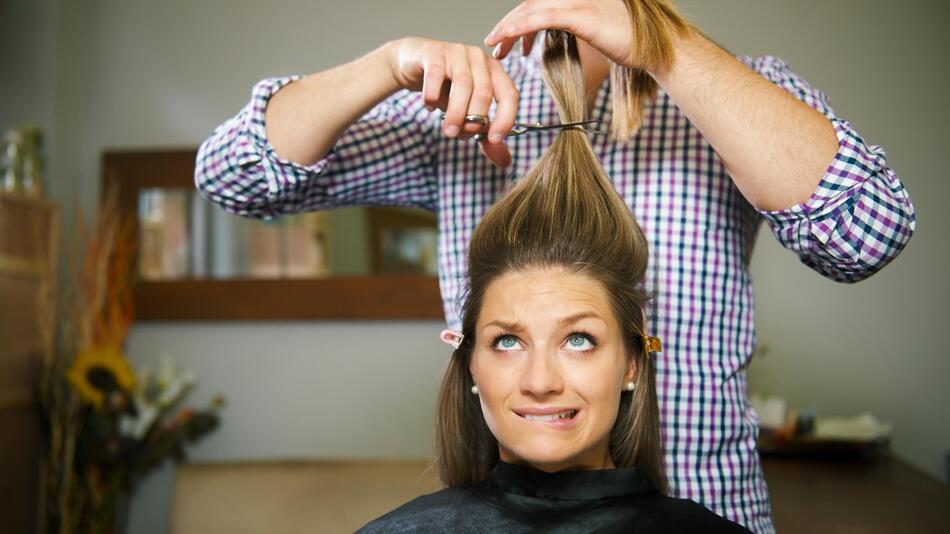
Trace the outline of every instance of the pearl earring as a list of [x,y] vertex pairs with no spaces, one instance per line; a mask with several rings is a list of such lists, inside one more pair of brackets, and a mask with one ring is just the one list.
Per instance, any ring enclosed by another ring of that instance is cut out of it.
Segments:
[[627,391],[633,391],[635,388],[635,382],[631,381],[627,382],[626,383],[624,389]]
[[473,385],[471,388],[471,393],[477,395],[479,391],[477,385]]

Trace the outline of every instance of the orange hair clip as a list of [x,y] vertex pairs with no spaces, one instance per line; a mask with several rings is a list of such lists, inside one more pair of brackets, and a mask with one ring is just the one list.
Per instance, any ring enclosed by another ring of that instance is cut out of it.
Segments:
[[644,348],[649,358],[649,353],[654,352],[662,352],[662,343],[660,339],[656,337],[652,336],[647,336],[642,336],[644,343]]

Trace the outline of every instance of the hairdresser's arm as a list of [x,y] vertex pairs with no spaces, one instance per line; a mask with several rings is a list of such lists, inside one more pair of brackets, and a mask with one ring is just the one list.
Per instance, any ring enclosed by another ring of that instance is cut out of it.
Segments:
[[893,260],[910,240],[915,228],[915,209],[901,180],[889,166],[883,148],[866,143],[848,122],[836,116],[825,95],[791,70],[786,63],[772,56],[735,58],[704,37],[698,35],[678,41],[675,61],[668,71],[651,73],[717,151],[738,188],[763,216],[781,245],[797,254],[803,263],[832,280],[854,283],[872,275]]
[[[820,113],[763,78],[696,31],[674,39],[674,61],[671,68],[651,74],[715,149],[740,190],[755,207],[761,210],[780,210],[805,201],[812,194],[837,151],[835,130],[831,123]],[[565,29],[589,43],[606,57],[621,65],[628,66],[639,59],[631,52],[634,41],[626,4],[622,1],[590,3],[565,0],[526,0],[516,6],[497,23],[485,40],[486,46],[496,46],[496,57],[505,57],[520,36],[524,47],[529,48],[539,30],[547,28]]]
[[[915,210],[906,189],[889,165],[880,146],[866,144],[848,122],[835,116],[825,95],[791,71],[785,63],[771,56],[736,59],[696,31],[674,41],[674,61],[666,70],[650,69],[651,74],[712,145],[740,191],[762,215],[781,244],[798,255],[809,267],[835,281],[856,282],[873,274],[897,256],[909,240],[915,228]],[[624,2],[579,2],[571,0],[525,0],[509,12],[486,37],[485,45],[496,46],[496,57],[505,57],[519,37],[530,44],[539,30],[548,28],[565,29],[599,50],[606,57],[619,64],[634,68],[632,31]]]
[[[358,60],[305,77],[287,86],[271,98],[266,110],[267,137],[280,157],[303,163],[312,163],[326,154],[345,129],[383,99],[401,89],[420,91],[427,107],[444,109],[447,115],[444,126],[448,137],[469,137],[480,130],[475,125],[463,124],[462,118],[470,108],[487,110],[494,97],[498,102],[498,111],[489,133],[501,135],[511,129],[515,119],[518,97],[517,91],[498,61],[489,58],[477,47],[418,38],[407,38],[388,43]],[[498,143],[481,144],[483,153],[496,164],[503,167],[510,164],[510,153],[500,138]]]
[[[195,185],[201,196],[232,214],[267,219],[291,213],[361,205],[400,205],[436,210],[438,202],[435,166],[441,130],[449,137],[466,138],[481,130],[482,126],[461,123],[466,112],[486,115],[493,100],[497,103],[495,117],[488,134],[504,134],[512,126],[518,106],[518,92],[502,64],[474,46],[411,37],[393,41],[352,62],[304,77],[294,76],[264,79],[254,86],[250,100],[238,114],[218,126],[199,148],[195,164]],[[479,142],[479,148],[496,166],[505,167],[511,164],[510,153],[501,135],[500,142]],[[434,108],[447,111],[444,122]],[[451,131],[452,125],[462,125],[461,130]]]
[[659,84],[704,136],[721,158],[725,167],[744,196],[758,209],[768,211],[785,209],[808,200],[838,152],[839,143],[832,123],[819,112],[753,71],[733,56],[700,34],[694,33],[676,40],[674,63],[667,71],[650,72]]
[[253,86],[249,102],[235,115],[214,129],[199,147],[195,165],[195,187],[202,197],[232,214],[268,220],[287,214],[360,205],[399,205],[434,210],[437,204],[435,181],[431,166],[439,127],[416,94],[399,88],[389,67],[389,43],[352,62],[309,76],[288,76],[263,79]]
[[305,165],[313,164],[327,153],[344,130],[378,103],[401,88],[390,71],[387,44],[358,59],[324,71],[305,76],[283,87],[271,96],[266,106],[265,121],[267,138],[278,156]]

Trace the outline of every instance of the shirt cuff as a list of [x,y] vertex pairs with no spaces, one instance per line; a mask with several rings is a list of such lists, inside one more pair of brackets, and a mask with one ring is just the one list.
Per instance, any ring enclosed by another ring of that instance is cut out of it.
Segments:
[[886,165],[886,159],[882,149],[873,150],[867,147],[862,139],[848,121],[836,118],[832,120],[838,142],[838,151],[813,193],[806,201],[781,210],[766,210],[756,209],[772,227],[785,227],[816,216],[818,212],[826,213],[847,200],[852,195],[848,193],[873,176]]
[[237,142],[237,161],[240,166],[261,164],[267,181],[268,198],[272,201],[282,198],[289,192],[299,189],[299,182],[309,176],[321,173],[336,157],[334,149],[313,164],[305,165],[279,157],[267,137],[265,123],[265,111],[271,97],[287,85],[302,78],[299,74],[285,77],[269,78],[260,81],[253,87],[251,99],[242,122]]

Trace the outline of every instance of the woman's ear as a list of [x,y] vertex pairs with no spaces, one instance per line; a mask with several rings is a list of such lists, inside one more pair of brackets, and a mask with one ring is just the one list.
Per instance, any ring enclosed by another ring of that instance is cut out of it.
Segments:
[[636,376],[636,362],[634,358],[630,357],[627,360],[627,368],[624,375],[624,383],[634,381]]

